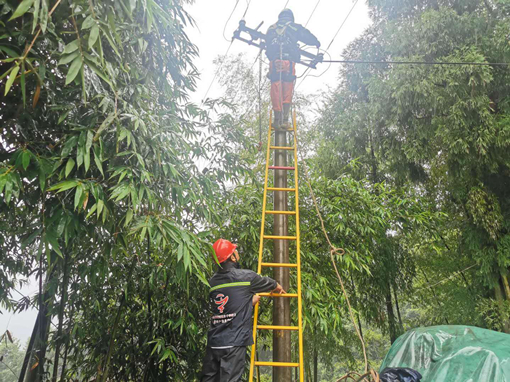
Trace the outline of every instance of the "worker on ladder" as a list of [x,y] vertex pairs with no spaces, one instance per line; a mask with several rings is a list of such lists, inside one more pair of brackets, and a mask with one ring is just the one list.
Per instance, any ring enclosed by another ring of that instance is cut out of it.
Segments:
[[240,382],[244,369],[246,357],[246,347],[253,345],[253,306],[257,304],[260,298],[256,293],[271,292],[282,294],[286,293],[280,284],[268,277],[263,277],[253,271],[240,269],[239,262],[240,257],[236,245],[225,239],[218,239],[213,246],[219,266],[218,270],[209,281],[211,287],[209,296],[212,315],[211,324],[208,334],[207,347],[203,365],[201,382]]
[[320,47],[320,43],[316,37],[307,29],[301,25],[294,22],[294,13],[289,9],[285,9],[279,14],[277,23],[268,28],[266,42],[267,45],[266,54],[270,62],[270,68],[268,76],[271,81],[271,98],[274,115],[273,127],[281,127],[288,124],[288,120],[292,101],[296,76],[295,66],[296,62],[300,62],[300,56],[298,42],[302,42],[308,45]]

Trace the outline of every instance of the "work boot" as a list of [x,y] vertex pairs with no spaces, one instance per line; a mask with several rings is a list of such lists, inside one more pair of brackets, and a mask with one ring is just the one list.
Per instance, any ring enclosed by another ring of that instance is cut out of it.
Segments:
[[281,127],[285,128],[289,128],[290,127],[289,122],[289,118],[291,106],[291,104],[283,104],[283,109],[282,122]]
[[272,124],[273,124],[273,128],[280,128],[280,127],[282,123],[282,112],[280,111],[274,111],[274,116]]

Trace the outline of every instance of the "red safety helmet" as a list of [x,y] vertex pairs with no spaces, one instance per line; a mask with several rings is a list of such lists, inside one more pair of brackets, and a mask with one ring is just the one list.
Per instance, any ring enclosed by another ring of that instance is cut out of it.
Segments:
[[213,244],[213,248],[215,252],[216,256],[217,259],[220,264],[228,259],[234,252],[237,247],[237,245],[230,242],[230,241],[223,239],[219,239]]

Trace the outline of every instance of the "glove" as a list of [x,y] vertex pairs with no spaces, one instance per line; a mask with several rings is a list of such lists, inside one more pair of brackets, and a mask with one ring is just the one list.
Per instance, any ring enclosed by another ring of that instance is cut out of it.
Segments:
[[320,48],[321,45],[320,42],[317,42],[316,47],[319,48]]

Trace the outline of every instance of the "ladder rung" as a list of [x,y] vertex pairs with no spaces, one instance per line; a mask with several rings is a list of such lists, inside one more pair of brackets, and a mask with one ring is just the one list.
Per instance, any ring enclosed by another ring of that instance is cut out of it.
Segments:
[[268,168],[272,170],[283,170],[294,171],[295,169],[295,167],[281,166],[269,166]]
[[261,263],[261,266],[264,267],[274,267],[291,268],[297,268],[297,264],[287,263]]
[[276,128],[272,127],[272,130],[277,131],[282,131],[280,132],[287,131],[292,131],[293,133],[294,129],[292,128]]
[[294,150],[294,146],[289,146],[291,147],[285,146],[270,146],[270,149],[277,150]]
[[282,297],[293,298],[297,298],[298,296],[298,294],[292,293],[278,294],[280,293],[259,293],[258,295],[262,297]]
[[299,327],[297,326],[287,326],[269,325],[257,325],[257,329],[264,330],[286,330],[295,331],[299,330]]
[[282,188],[272,187],[268,187],[267,190],[270,191],[281,191],[294,192],[297,190],[294,188]]
[[264,235],[263,238],[266,239],[283,240],[295,240],[298,238],[295,236],[284,236],[268,235]]
[[266,210],[265,213],[268,214],[275,214],[292,215],[296,215],[296,211],[278,211]]
[[265,366],[284,367],[299,367],[299,363],[283,362],[267,362],[257,361],[253,364],[255,364],[255,366]]

